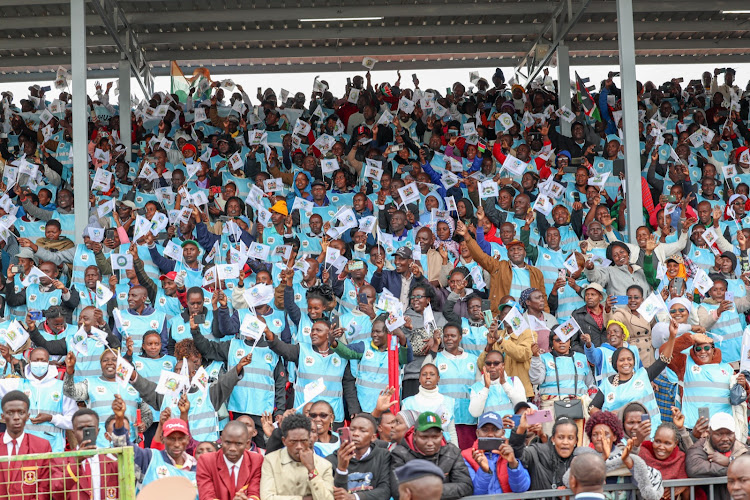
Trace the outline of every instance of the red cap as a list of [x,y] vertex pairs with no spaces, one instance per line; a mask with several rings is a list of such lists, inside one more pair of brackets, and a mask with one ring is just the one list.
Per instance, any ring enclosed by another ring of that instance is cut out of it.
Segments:
[[187,143],[182,147],[182,151],[184,154],[185,150],[189,150],[192,151],[193,154],[197,154],[197,150],[195,146],[189,143]]
[[180,419],[172,418],[174,419],[168,419],[164,424],[162,433],[164,437],[166,437],[175,432],[181,432],[189,436],[190,435],[187,424],[184,420]]
[[171,271],[167,273],[160,276],[159,277],[160,280],[169,279],[173,281],[174,281],[177,275],[178,274],[174,271]]

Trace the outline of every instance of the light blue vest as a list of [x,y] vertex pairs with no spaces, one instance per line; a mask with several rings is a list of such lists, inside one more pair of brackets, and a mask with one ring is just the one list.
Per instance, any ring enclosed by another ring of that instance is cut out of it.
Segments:
[[101,356],[106,349],[106,345],[95,337],[90,336],[86,338],[87,353],[85,356],[74,349],[73,342],[73,336],[77,330],[73,330],[66,338],[67,347],[68,351],[74,352],[76,356],[76,363],[75,367],[74,380],[78,382],[85,378],[94,378],[101,375]]
[[[599,386],[603,379],[615,374],[616,370],[612,365],[611,360],[615,350],[610,344],[606,343],[597,348],[601,352],[602,356],[601,365],[595,367],[595,378]],[[635,362],[635,368],[636,370],[642,367],[639,352],[637,347],[626,342],[624,342],[623,347],[627,347],[633,354]]]
[[[556,317],[559,323],[561,324],[571,318],[573,311],[583,306],[584,302],[580,295],[571,287],[566,283],[562,289],[558,291],[558,308],[556,313]],[[585,287],[588,282],[584,277],[576,281],[577,286]]]
[[570,224],[569,224],[558,227],[561,238],[560,246],[562,250],[565,254],[569,254],[571,252],[579,250],[579,239],[577,235],[573,229]]
[[682,411],[685,416],[685,427],[694,428],[699,417],[698,412],[699,407],[708,407],[710,416],[723,412],[733,416],[733,411],[729,401],[730,383],[733,370],[727,363],[716,363],[697,365],[688,354],[685,368],[682,404]]
[[[743,330],[740,319],[736,309],[723,311],[709,333],[716,341],[715,347],[721,349],[723,362],[728,363],[739,361],[741,357],[741,351],[743,335]],[[717,311],[719,306],[715,304],[702,303],[701,307],[705,308],[709,313]]]
[[[543,383],[539,385],[539,393],[542,395],[565,397],[572,395],[580,396],[586,393],[585,377],[590,372],[585,355],[574,351],[573,357],[565,356],[554,356],[550,353],[544,353],[539,357],[545,366],[545,378]],[[556,374],[555,365],[557,368],[557,376]],[[558,390],[558,381],[559,383],[559,393]]]
[[512,280],[510,290],[510,295],[517,299],[520,298],[522,292],[530,287],[530,273],[528,269],[523,269],[513,266],[512,267]]
[[[58,415],[63,415],[63,382],[59,380],[47,381],[43,384],[37,384],[25,379],[19,379],[18,390],[22,391],[31,400],[31,407],[30,416],[34,416],[40,413],[45,413],[53,416]],[[32,424],[30,418],[25,427],[25,431],[50,442],[53,452],[63,452],[65,447],[65,431],[49,422],[37,424]]]
[[325,400],[333,407],[335,422],[342,422],[344,418],[343,397],[343,387],[342,380],[345,370],[347,361],[335,353],[325,357],[314,351],[311,345],[300,342],[299,362],[297,368],[297,379],[295,383],[295,407],[300,407],[304,402],[303,386],[313,382],[322,377],[325,384],[325,391],[312,401]]
[[[267,347],[255,347],[251,363],[244,368],[242,379],[237,384],[232,392],[226,408],[230,411],[255,415],[261,415],[265,412],[272,412],[275,406],[275,369],[279,361],[279,356]],[[241,359],[249,353],[252,348],[243,339],[233,338],[230,343],[228,361],[229,369],[234,369]]]
[[50,292],[41,292],[38,284],[31,283],[26,289],[26,302],[27,310],[35,310],[44,311],[50,308],[48,307],[61,305],[62,301],[62,290],[54,290]]
[[601,410],[616,412],[631,403],[639,403],[648,411],[651,421],[651,437],[653,438],[657,428],[661,425],[661,416],[647,371],[642,368],[635,371],[633,376],[629,382],[614,387],[607,378],[602,381],[600,389],[604,397],[604,402]]
[[565,255],[562,250],[555,251],[542,247],[538,247],[538,255],[535,266],[542,272],[545,284],[545,294],[548,295],[552,290],[554,284],[558,277],[559,270],[564,269]]
[[178,298],[176,297],[170,297],[165,294],[162,288],[159,288],[156,295],[153,307],[165,313],[167,320],[170,320],[175,317],[179,316],[182,312],[182,308]]
[[477,419],[469,413],[470,388],[476,381],[477,357],[469,352],[457,357],[449,357],[440,351],[435,358],[435,362],[441,378],[437,388],[441,394],[451,397],[454,401],[454,418],[456,424],[473,425],[477,424]]
[[700,248],[691,243],[690,246],[690,250],[687,255],[693,262],[696,266],[704,270],[707,270],[714,266],[715,257],[713,253],[710,249],[706,248],[707,249]]
[[134,441],[136,437],[136,426],[138,405],[141,401],[141,398],[137,391],[129,384],[126,389],[122,387],[116,382],[109,382],[100,377],[93,378],[88,378],[88,386],[89,408],[96,412],[99,417],[99,432],[97,440],[97,447],[105,448],[111,445],[105,438],[105,424],[106,420],[112,413],[111,407],[115,394],[120,394],[126,405],[126,409],[125,416],[130,424],[130,438]]
[[372,330],[372,321],[368,315],[355,309],[347,312],[342,315],[339,320],[341,327],[345,329],[344,335],[348,344],[361,341],[369,344],[370,334]]
[[[190,426],[191,437],[199,442],[204,441],[209,441],[216,442],[219,437],[219,430],[217,413],[212,403],[208,393],[204,394],[200,389],[193,392],[188,392],[187,396],[190,406],[188,415]],[[172,415],[179,415],[180,411],[177,404],[180,399],[169,396],[164,396],[160,410],[170,407]]]
[[[192,339],[189,322],[186,322],[181,315],[173,317],[170,321],[170,337],[176,342],[187,339]],[[204,322],[198,325],[200,331],[203,336],[211,340],[219,340],[212,334],[213,315],[213,311],[211,308],[207,308]]]
[[132,314],[126,310],[121,310],[121,314],[122,328],[121,332],[122,336],[122,348],[125,349],[126,345],[126,337],[132,337],[134,344],[133,348],[134,352],[140,351],[142,347],[142,340],[145,333],[150,330],[155,330],[161,334],[166,317],[164,313],[157,310],[148,315],[142,316]]
[[356,385],[357,395],[363,412],[371,413],[374,409],[380,392],[388,387],[389,376],[388,371],[388,350],[380,351],[373,347],[370,340],[364,342],[365,349],[361,360],[350,360],[350,365],[352,373],[356,378]]
[[[10,307],[10,314],[17,320],[23,324],[25,324],[25,319],[27,312],[27,308],[26,304]],[[14,277],[14,289],[15,293],[19,293],[24,288],[22,283],[22,279],[20,274],[16,274]]]
[[[513,414],[514,405],[500,384],[495,383],[490,384],[489,393],[482,413],[489,412],[493,412],[502,418],[504,416]],[[470,389],[470,398],[475,398],[478,393],[485,387],[483,379],[474,383]],[[513,377],[506,376],[506,380],[512,384]],[[506,430],[506,437],[510,436],[510,430]]]
[[200,266],[198,270],[194,270],[185,265],[181,262],[177,262],[174,267],[175,272],[179,273],[184,272],[185,276],[185,288],[197,287],[201,287],[203,282],[203,268]]
[[471,326],[467,318],[462,318],[462,335],[461,346],[464,351],[478,357],[485,348],[487,344],[487,335],[488,331],[487,327],[483,324],[479,326]]
[[195,485],[196,483],[196,472],[188,469],[180,469],[176,467],[169,461],[164,459],[163,454],[167,452],[152,449],[152,457],[148,467],[145,471],[141,486],[145,486],[156,480],[168,477],[184,477],[188,479]]

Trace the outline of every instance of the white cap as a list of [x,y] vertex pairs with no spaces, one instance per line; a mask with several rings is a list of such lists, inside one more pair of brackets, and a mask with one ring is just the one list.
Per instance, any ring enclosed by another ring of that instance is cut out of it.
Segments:
[[742,198],[744,202],[746,202],[748,198],[745,195],[741,194],[734,194],[729,198],[728,205],[731,205],[734,201],[735,200],[739,198]]
[[736,432],[736,425],[733,416],[723,412],[721,413],[717,413],[711,416],[709,423],[709,429],[716,431],[720,429],[727,429],[733,432]]

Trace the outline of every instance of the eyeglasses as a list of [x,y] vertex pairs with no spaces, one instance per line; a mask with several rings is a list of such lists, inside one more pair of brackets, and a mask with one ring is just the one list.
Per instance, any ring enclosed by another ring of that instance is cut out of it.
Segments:
[[417,300],[425,298],[425,296],[423,295],[413,295],[409,297],[412,300],[417,299]]
[[670,309],[670,314],[681,313],[686,313],[687,311],[687,309],[683,308],[680,308],[676,309]]
[[486,361],[485,364],[485,366],[498,366],[500,365],[504,363],[501,361]]
[[706,345],[702,346],[694,346],[695,353],[696,352],[700,352],[702,351],[707,352],[711,350],[712,348],[712,346]]
[[325,419],[329,417],[329,414],[325,413],[309,413],[309,418],[314,419],[316,418]]

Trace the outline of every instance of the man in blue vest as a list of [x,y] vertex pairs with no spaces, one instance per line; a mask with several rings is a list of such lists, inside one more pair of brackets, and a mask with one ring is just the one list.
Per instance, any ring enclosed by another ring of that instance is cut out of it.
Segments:
[[115,321],[115,326],[112,333],[124,344],[122,337],[133,336],[136,350],[140,350],[142,337],[145,332],[149,330],[155,330],[161,332],[162,344],[162,354],[166,354],[169,341],[169,333],[167,327],[165,314],[156,310],[152,307],[146,305],[147,295],[147,290],[142,285],[136,285],[131,288],[128,294],[128,307],[127,311],[120,311],[120,321]]
[[72,429],[71,418],[78,408],[75,401],[63,395],[62,381],[56,378],[58,373],[57,369],[49,364],[49,354],[46,349],[39,347],[31,351],[29,358],[29,363],[24,370],[24,378],[7,378],[0,380],[0,397],[13,390],[19,390],[28,396],[31,402],[29,422],[26,423],[25,431],[51,442],[53,452],[62,452],[65,448],[65,430]]
[[125,416],[126,410],[126,403],[119,395],[115,395],[111,410],[115,414],[112,446],[133,446],[136,469],[136,476],[141,479],[142,487],[161,478],[178,476],[185,477],[194,482],[196,478],[196,472],[197,460],[185,451],[190,441],[190,432],[187,423],[181,419],[171,418],[164,423],[162,433],[162,439],[165,449],[160,451],[148,448],[143,449],[130,442]]
[[62,306],[64,309],[66,322],[72,323],[72,313],[81,301],[74,285],[69,289],[59,279],[59,269],[53,262],[41,262],[38,267],[46,276],[39,278],[39,284],[31,283],[28,287],[17,290],[11,287],[6,288],[7,305],[11,307],[17,307],[25,304],[29,310],[38,310],[43,311],[52,306]]

